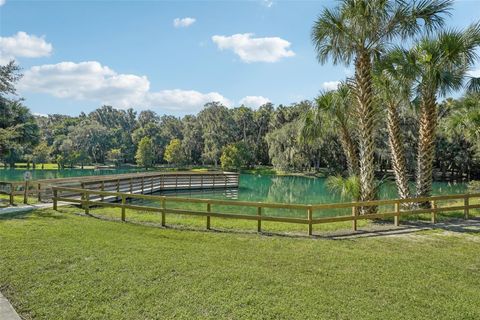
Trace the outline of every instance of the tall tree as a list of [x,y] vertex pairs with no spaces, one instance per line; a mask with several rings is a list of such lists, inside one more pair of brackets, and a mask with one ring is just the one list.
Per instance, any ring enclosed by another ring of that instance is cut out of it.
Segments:
[[417,35],[423,29],[430,31],[444,24],[441,15],[447,13],[453,1],[445,0],[419,1],[357,0],[342,0],[334,10],[325,8],[313,26],[312,37],[319,61],[324,64],[330,57],[334,64],[342,63],[349,64],[353,61],[355,68],[355,74],[353,84],[353,90],[356,101],[360,162],[360,199],[366,201],[375,199],[374,162],[374,135],[375,119],[374,96],[372,81],[372,67],[375,60],[384,53],[389,44],[398,39],[404,39]]
[[408,176],[406,153],[403,135],[401,129],[400,110],[410,106],[410,101],[413,82],[416,75],[414,68],[412,66],[413,61],[412,56],[401,49],[395,49],[388,53],[376,66],[374,81],[376,91],[378,95],[379,104],[383,106],[387,115],[386,119],[388,135],[388,142],[390,150],[390,157],[398,193],[399,197],[403,199],[410,197],[409,181]]
[[449,92],[466,86],[470,89],[479,89],[477,78],[465,83],[465,77],[478,56],[476,51],[480,45],[480,23],[468,27],[465,31],[451,30],[440,32],[435,38],[427,37],[422,39],[412,48],[411,52],[415,58],[415,67],[418,73],[417,91],[420,97],[420,121],[417,161],[417,173],[416,180],[417,196],[421,197],[430,196],[432,189],[432,182],[433,164],[435,153],[435,142],[437,123],[437,95],[444,95]]
[[144,167],[148,169],[149,168],[153,166],[154,162],[154,157],[152,140],[148,137],[143,137],[139,143],[136,154],[135,158],[137,162],[137,164]]
[[202,155],[202,158],[207,162],[213,163],[216,167],[219,160],[224,146],[233,141],[235,127],[233,118],[229,109],[217,102],[207,103],[202,111],[198,115],[198,119],[200,122],[203,130],[204,148]]

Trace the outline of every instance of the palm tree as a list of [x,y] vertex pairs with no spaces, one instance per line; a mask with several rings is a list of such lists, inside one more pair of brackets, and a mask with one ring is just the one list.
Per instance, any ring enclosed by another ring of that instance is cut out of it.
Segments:
[[352,107],[351,109],[352,102],[350,90],[346,84],[341,84],[336,91],[332,91],[321,93],[316,99],[316,106],[307,113],[302,124],[301,133],[301,137],[306,140],[311,141],[327,136],[329,132],[333,132],[337,133],[344,153],[347,161],[348,172],[349,176],[358,176],[359,172],[358,151],[356,143],[351,134],[352,122]]
[[389,43],[397,39],[404,39],[417,35],[422,29],[430,31],[443,25],[442,14],[447,13],[452,4],[452,0],[413,1],[363,0],[342,0],[339,6],[333,10],[325,8],[313,26],[312,37],[319,61],[324,63],[331,58],[334,64],[342,63],[349,64],[353,61],[355,66],[354,91],[358,124],[358,130],[360,165],[361,201],[375,200],[374,166],[374,111],[372,79],[372,67],[374,60],[383,54],[387,48]]
[[407,163],[404,142],[400,127],[400,108],[410,105],[411,91],[414,79],[416,75],[415,69],[413,65],[412,55],[401,49],[395,49],[390,52],[383,58],[379,62],[376,66],[374,79],[375,89],[378,95],[379,103],[384,106],[387,112],[387,123],[388,139],[390,150],[390,156],[398,193],[400,198],[405,199],[410,197]]
[[420,107],[420,114],[419,141],[417,153],[417,173],[416,182],[417,196],[421,197],[430,196],[432,187],[432,176],[437,120],[437,95],[444,95],[450,92],[466,87],[471,90],[478,89],[478,79],[472,78],[469,82],[465,81],[469,70],[478,57],[476,51],[480,44],[480,23],[471,26],[464,31],[450,30],[439,33],[435,38],[423,38],[411,51],[416,59],[415,67],[418,73],[417,84],[417,91],[419,95]]

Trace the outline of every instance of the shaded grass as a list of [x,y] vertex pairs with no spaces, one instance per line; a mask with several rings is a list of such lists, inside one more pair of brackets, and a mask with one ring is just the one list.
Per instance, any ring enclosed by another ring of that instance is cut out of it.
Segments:
[[474,233],[467,235],[445,236],[437,232],[424,233],[417,240],[409,237],[375,238],[335,241],[210,232],[195,232],[155,228],[125,223],[117,223],[50,210],[43,210],[0,221],[0,289],[11,301],[20,314],[27,319],[311,319],[479,319],[480,313],[477,302],[480,298],[480,259],[478,255],[480,236]]

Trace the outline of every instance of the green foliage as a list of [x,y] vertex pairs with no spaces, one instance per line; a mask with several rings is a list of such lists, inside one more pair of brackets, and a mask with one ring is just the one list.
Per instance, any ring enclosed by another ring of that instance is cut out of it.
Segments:
[[122,157],[122,153],[121,149],[117,148],[115,148],[108,151],[107,156],[108,160],[115,164],[117,166],[119,166],[121,162],[123,155]]
[[331,176],[327,178],[326,183],[327,187],[330,191],[338,194],[344,199],[351,201],[359,201],[360,197],[360,181],[358,176],[350,176],[345,178],[341,176],[337,175],[338,176]]
[[50,153],[51,153],[51,149],[44,140],[34,148],[33,153],[33,160],[35,163],[42,164],[42,168],[43,168],[45,163],[49,161]]
[[231,169],[238,170],[242,168],[247,166],[251,160],[252,155],[249,150],[247,145],[243,142],[228,145],[224,148],[220,159],[221,165],[223,169]]
[[152,167],[154,163],[154,157],[152,140],[148,137],[143,137],[145,138],[142,138],[138,146],[135,158],[138,165],[142,166],[146,168]]
[[185,162],[186,158],[182,145],[181,141],[178,139],[172,139],[165,149],[164,158],[168,163],[175,164],[182,164]]

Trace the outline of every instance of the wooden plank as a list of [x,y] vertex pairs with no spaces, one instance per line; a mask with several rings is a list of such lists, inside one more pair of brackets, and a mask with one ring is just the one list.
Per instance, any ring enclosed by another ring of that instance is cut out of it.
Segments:
[[[206,220],[207,225],[207,229],[210,230],[211,226],[211,222],[210,219],[211,219],[209,215],[207,215]],[[211,212],[211,204],[209,203],[207,203],[207,212]]]
[[260,233],[262,232],[262,222],[261,218],[262,214],[262,207],[258,207],[257,210],[257,215],[259,218],[257,221],[257,232]]
[[[353,231],[357,231],[357,219],[353,219],[352,222],[352,227]],[[352,207],[352,216],[355,217],[357,216],[357,207],[353,206]]]
[[124,221],[126,220],[126,197],[124,194],[122,197],[121,204],[122,202],[121,211],[121,220]]
[[464,219],[468,220],[469,218],[469,197],[467,194],[464,199],[464,208],[465,206],[464,213]]
[[399,226],[400,216],[400,204],[401,203],[397,202],[395,204],[395,209],[396,215],[394,217],[394,225],[398,227]]
[[165,224],[166,216],[166,202],[165,198],[163,198],[161,203],[162,207],[161,215],[162,213],[161,220],[161,224],[164,228]]
[[313,233],[313,226],[312,222],[313,218],[313,210],[311,206],[308,209],[307,213],[308,217],[308,235],[310,235],[310,237]]

